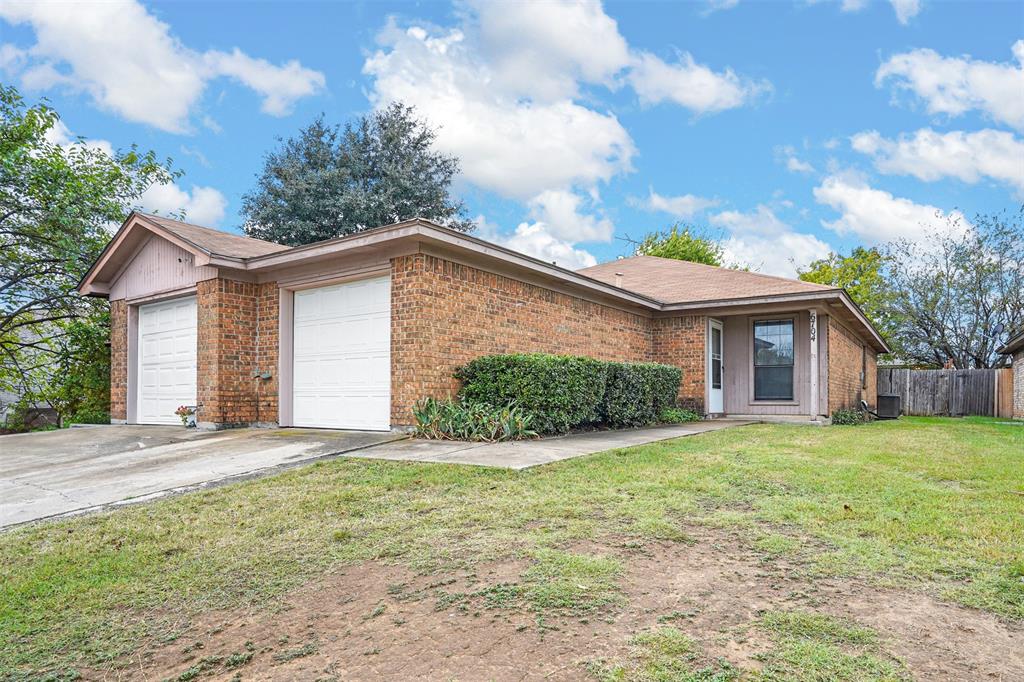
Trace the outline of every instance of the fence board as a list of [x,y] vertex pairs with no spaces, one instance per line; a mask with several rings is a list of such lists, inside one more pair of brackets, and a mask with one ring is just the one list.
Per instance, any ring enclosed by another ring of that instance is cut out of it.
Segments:
[[1012,370],[1004,369],[960,370],[929,370],[878,368],[878,394],[900,395],[904,414],[922,416],[1010,416],[1012,409],[1013,378]]

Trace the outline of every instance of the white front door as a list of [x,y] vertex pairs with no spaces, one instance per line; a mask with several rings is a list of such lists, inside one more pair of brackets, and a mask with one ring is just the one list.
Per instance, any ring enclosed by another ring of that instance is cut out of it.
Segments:
[[717,320],[709,320],[707,351],[708,414],[719,414],[724,413],[724,402],[723,381],[724,377],[723,354],[723,324]]
[[137,424],[180,424],[180,418],[173,413],[180,406],[196,406],[197,386],[197,311],[196,298],[192,296],[159,303],[140,306],[138,313],[138,393]]
[[294,292],[293,426],[377,430],[390,430],[390,310],[390,278],[386,276]]

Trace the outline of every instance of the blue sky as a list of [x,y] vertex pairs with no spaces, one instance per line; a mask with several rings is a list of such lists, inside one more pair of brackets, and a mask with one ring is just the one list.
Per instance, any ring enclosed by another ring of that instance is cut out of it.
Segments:
[[784,275],[831,250],[923,236],[937,219],[1015,208],[1024,196],[1024,2],[837,1],[717,2],[329,3],[240,2],[102,3],[0,2],[0,76],[34,100],[45,96],[62,115],[64,127],[54,137],[120,148],[136,143],[173,159],[185,173],[175,186],[154,189],[142,200],[143,208],[164,212],[184,210],[191,221],[237,231],[241,196],[252,187],[266,151],[320,114],[339,123],[401,98],[440,129],[438,146],[462,159],[463,173],[455,186],[484,237],[573,268],[629,253],[622,236],[638,237],[679,220],[702,226],[725,239],[729,261]]

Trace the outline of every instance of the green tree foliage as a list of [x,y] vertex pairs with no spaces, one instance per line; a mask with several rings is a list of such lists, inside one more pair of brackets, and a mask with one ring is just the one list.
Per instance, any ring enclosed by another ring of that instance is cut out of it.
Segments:
[[940,366],[951,360],[956,368],[986,368],[1000,366],[1008,360],[995,351],[1012,332],[1024,326],[1024,211],[1024,206],[1014,214],[977,214],[969,224],[957,214],[953,214],[926,239],[915,243],[901,241],[888,246],[889,280],[895,292],[894,313],[900,321],[894,339],[905,357],[913,362]]
[[724,250],[718,241],[697,232],[690,227],[676,223],[667,231],[648,233],[642,241],[636,244],[635,255],[644,255],[675,259],[722,267]]
[[[848,256],[833,252],[825,258],[813,262],[798,274],[799,280],[843,288],[861,308],[891,345],[895,345],[900,321],[894,305],[896,294],[887,276],[888,257],[878,248],[855,247]],[[895,355],[900,355],[899,349],[894,348]]]
[[327,125],[322,116],[266,156],[264,168],[254,189],[243,197],[242,211],[248,236],[293,246],[328,239],[416,217],[426,218],[459,230],[470,231],[475,225],[465,218],[464,204],[449,194],[451,181],[459,171],[459,160],[434,150],[435,131],[416,117],[414,108],[397,103],[341,127]]
[[34,400],[47,391],[45,378],[55,376],[65,366],[69,344],[78,334],[71,321],[96,312],[96,302],[85,301],[74,289],[110,238],[109,227],[123,221],[134,201],[152,184],[169,182],[177,175],[151,153],[140,153],[134,148],[111,155],[85,144],[57,145],[46,138],[59,119],[57,113],[43,103],[28,107],[15,88],[0,86],[0,387]]
[[45,384],[40,397],[55,409],[65,423],[105,423],[109,421],[110,399],[110,354],[108,343],[110,336],[109,311],[105,305],[97,305],[89,314],[58,323],[61,333],[54,339],[60,343],[57,361],[56,370]]

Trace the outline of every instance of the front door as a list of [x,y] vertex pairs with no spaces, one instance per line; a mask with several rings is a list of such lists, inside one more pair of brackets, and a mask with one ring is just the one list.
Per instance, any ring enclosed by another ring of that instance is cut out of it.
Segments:
[[724,372],[723,361],[723,327],[721,322],[717,320],[710,320],[709,325],[707,362],[708,404],[707,413],[712,414],[720,414],[724,412],[723,376]]

